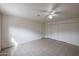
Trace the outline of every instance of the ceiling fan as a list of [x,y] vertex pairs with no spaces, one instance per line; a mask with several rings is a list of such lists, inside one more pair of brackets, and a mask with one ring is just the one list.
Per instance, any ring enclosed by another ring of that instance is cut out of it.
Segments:
[[[43,10],[41,10],[42,13],[46,13],[48,14],[44,16],[49,18],[50,19],[51,19],[55,16],[57,16],[62,12],[58,11],[57,10],[57,9],[60,5],[60,3],[56,3],[55,5],[54,3],[54,7],[52,7],[51,11]],[[40,16],[40,15],[41,14],[37,15]]]

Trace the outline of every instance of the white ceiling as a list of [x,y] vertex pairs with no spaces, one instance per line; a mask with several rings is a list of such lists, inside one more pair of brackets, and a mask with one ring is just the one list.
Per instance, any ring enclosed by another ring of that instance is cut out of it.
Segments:
[[58,16],[54,16],[54,17],[55,18],[51,19],[52,21],[53,19],[58,20],[62,20],[72,18],[79,17],[79,4],[75,3],[77,4],[73,4],[69,3],[71,4],[65,3],[61,4],[63,3],[59,4],[51,3],[1,3],[0,6],[0,11],[1,13],[11,15],[25,18],[31,20],[43,21],[47,22],[45,21],[49,21],[50,19],[47,18],[49,17],[46,17],[50,12],[51,11],[54,9],[55,10],[59,13]]

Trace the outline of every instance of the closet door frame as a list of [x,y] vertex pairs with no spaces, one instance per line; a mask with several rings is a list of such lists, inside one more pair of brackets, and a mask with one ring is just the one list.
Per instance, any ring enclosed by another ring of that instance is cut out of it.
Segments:
[[2,14],[0,14],[0,52],[2,48]]

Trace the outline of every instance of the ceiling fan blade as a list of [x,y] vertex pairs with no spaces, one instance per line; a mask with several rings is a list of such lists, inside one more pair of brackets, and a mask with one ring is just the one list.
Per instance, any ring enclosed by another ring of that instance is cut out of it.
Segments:
[[51,10],[52,11],[57,9],[60,5],[60,3],[56,3],[56,5],[55,3]]
[[61,14],[63,12],[55,12],[55,14]]
[[58,16],[60,14],[55,14],[52,16]]
[[40,8],[39,12],[44,13],[49,13],[51,11],[45,10],[41,10]]

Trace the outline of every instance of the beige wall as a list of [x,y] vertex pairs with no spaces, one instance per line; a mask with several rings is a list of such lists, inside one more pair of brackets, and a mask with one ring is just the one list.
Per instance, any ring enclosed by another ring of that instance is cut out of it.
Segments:
[[13,40],[13,39],[19,44],[27,42],[34,40],[40,39],[40,38],[44,37],[44,23],[35,21],[32,21],[25,19],[13,16],[9,16],[3,15],[3,25],[2,23],[3,28],[1,29],[3,29],[2,34],[3,32],[2,37],[2,42],[3,42],[2,46],[3,48],[6,47],[12,46],[14,41]]
[[46,33],[45,37],[47,37],[57,40],[62,41],[76,45],[78,45],[79,47],[79,18],[72,18],[74,19],[69,19],[61,21],[49,22],[46,24]]

